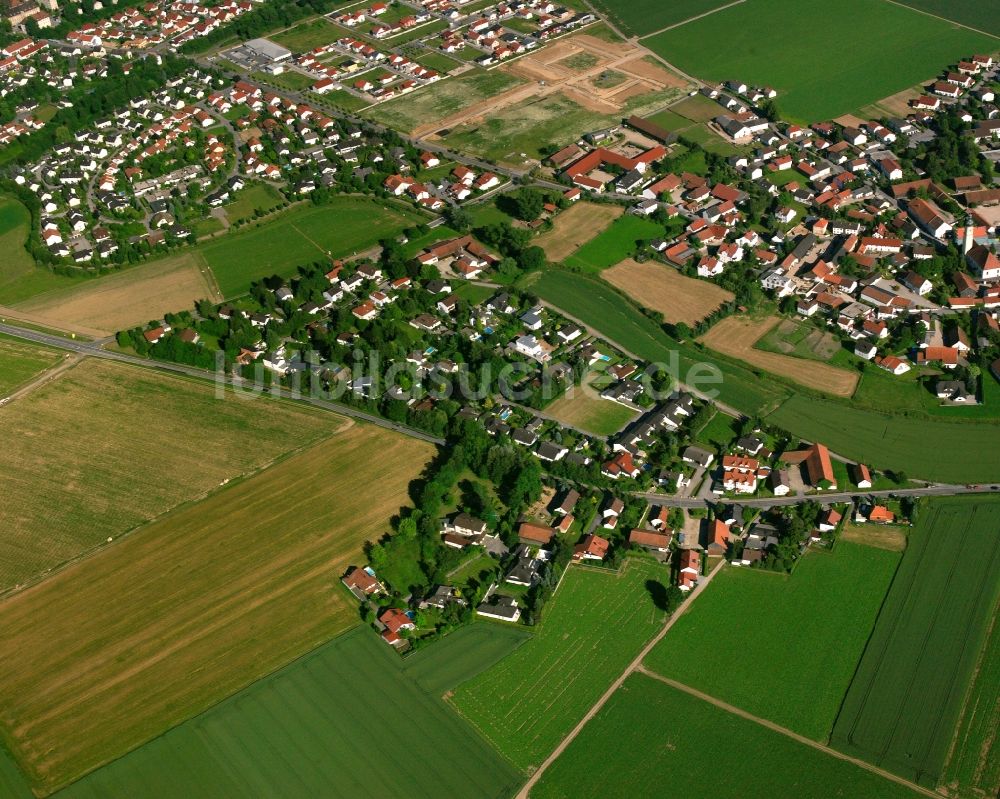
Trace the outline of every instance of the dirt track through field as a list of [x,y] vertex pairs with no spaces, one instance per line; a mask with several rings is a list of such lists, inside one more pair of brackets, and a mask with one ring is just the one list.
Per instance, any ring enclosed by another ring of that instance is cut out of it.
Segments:
[[516,799],[529,799],[531,789],[538,783],[544,773],[558,758],[580,733],[586,725],[602,708],[633,672],[643,669],[642,662],[651,651],[663,638],[676,622],[687,610],[696,597],[706,588],[727,562],[723,559],[702,579],[672,614],[661,629],[647,644],[617,679],[613,682],[599,699],[531,776],[518,793]]
[[756,716],[705,693],[640,666],[638,672],[713,705],[718,708],[760,725],[828,755],[851,763],[870,772],[934,799],[941,799],[940,795],[890,772],[817,742],[763,718]]
[[663,314],[665,321],[672,323],[682,322],[689,325],[694,325],[710,314],[721,305],[732,300],[734,294],[714,284],[681,275],[676,269],[656,262],[639,263],[632,259],[628,259],[602,272],[601,277],[647,308]]
[[853,395],[859,379],[856,372],[823,363],[754,349],[754,344],[781,321],[777,316],[771,316],[757,320],[742,316],[730,316],[717,323],[700,340],[705,346],[750,365],[787,378],[813,389],[841,397],[849,397]]

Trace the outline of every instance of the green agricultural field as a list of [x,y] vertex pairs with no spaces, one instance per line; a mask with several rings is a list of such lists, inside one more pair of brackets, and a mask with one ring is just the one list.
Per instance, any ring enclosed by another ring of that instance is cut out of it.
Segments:
[[732,0],[673,0],[666,2],[659,0],[597,0],[594,4],[610,21],[627,34],[643,36],[712,11],[728,4]]
[[[835,6],[821,0],[749,0],[644,40],[643,44],[683,70],[706,80],[721,81],[737,77],[748,82],[773,86],[778,92],[776,104],[786,119],[806,122],[831,118],[850,112],[928,79],[962,56],[996,50],[999,40],[890,3],[871,0],[841,0]],[[815,57],[830,40],[850,40],[850,57],[840,59],[834,70],[827,60]]]
[[989,640],[976,667],[976,675],[966,700],[961,720],[940,785],[951,795],[993,797],[1000,795],[1000,741],[997,736],[1000,729],[1000,628],[995,614]]
[[414,93],[373,106],[364,114],[369,118],[399,130],[410,132],[416,128],[456,113],[470,105],[486,100],[493,96],[523,83],[521,79],[499,70],[487,71],[477,68],[458,77],[448,78]]
[[205,797],[312,796],[433,797],[437,799],[499,799],[510,796],[519,781],[518,773],[441,700],[441,694],[516,647],[522,638],[517,630],[477,623],[403,661],[368,628],[360,628],[337,639],[56,794],[61,799],[96,799],[109,796]]
[[665,235],[663,226],[647,218],[627,213],[618,218],[605,230],[579,248],[576,252],[565,260],[566,265],[582,272],[595,273],[612,266],[633,255],[637,248],[637,243],[646,241]]
[[[637,797],[672,796],[694,799],[771,799],[788,796],[797,799],[824,799],[854,797],[886,799],[916,799],[920,794],[861,768],[687,694],[646,675],[636,674],[630,678],[540,779],[532,792],[531,799],[633,799]],[[754,680],[736,661],[733,680]]]
[[1000,5],[993,3],[985,3],[980,0],[899,0],[902,4],[927,13],[946,18],[953,21],[1000,37]]
[[970,682],[1000,595],[1000,498],[968,497],[929,501],[922,509],[918,523],[909,536],[909,545],[837,719],[831,740],[835,747],[932,788],[941,777]]
[[43,292],[78,285],[81,280],[55,274],[44,268],[37,266],[24,246],[29,233],[31,219],[29,210],[15,199],[0,194],[0,292],[0,305],[11,305]]
[[12,391],[26,383],[38,374],[60,362],[64,357],[64,353],[44,346],[0,334],[0,398],[9,396]]
[[721,573],[649,655],[645,664],[648,668],[822,743],[826,741],[900,558],[899,553],[839,541],[834,552],[819,551],[806,554],[790,576],[756,569],[730,568]]
[[366,250],[383,238],[396,235],[406,227],[425,220],[417,213],[367,198],[337,197],[329,203],[318,206],[307,204],[292,209],[276,218],[248,230],[231,233],[224,238],[198,247],[215,276],[224,297],[236,296],[247,292],[251,282],[275,274],[290,277],[298,266],[329,257],[342,257]]
[[832,450],[853,460],[875,465],[879,469],[903,470],[910,477],[963,483],[1000,479],[1000,462],[994,456],[1000,446],[1000,424],[984,422],[952,422],[912,416],[892,416],[812,396],[794,395],[767,417],[768,421],[810,440],[821,440]]
[[[649,362],[663,364],[668,368],[676,367],[683,383],[696,383],[702,391],[717,391],[720,400],[752,414],[773,407],[787,397],[788,389],[736,364],[721,361],[691,344],[682,344],[670,338],[655,321],[646,316],[620,293],[599,278],[553,268],[540,274],[526,287],[547,301],[591,326],[622,348]],[[712,369],[713,363],[719,368],[718,373]]]
[[709,422],[696,434],[696,440],[704,444],[713,445],[721,450],[729,445],[738,436],[738,424],[735,418],[722,412],[716,412]]
[[495,666],[457,689],[451,701],[515,766],[527,772],[545,758],[661,626],[665,616],[655,607],[647,582],[668,583],[669,575],[665,568],[648,561],[631,559],[620,574],[571,566],[533,638]]

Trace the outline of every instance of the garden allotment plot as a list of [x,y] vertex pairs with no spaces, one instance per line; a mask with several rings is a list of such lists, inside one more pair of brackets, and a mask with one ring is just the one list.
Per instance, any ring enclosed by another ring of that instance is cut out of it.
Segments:
[[831,745],[908,778],[933,787],[941,775],[973,670],[983,646],[986,629],[995,613],[1000,586],[1000,500],[979,497],[935,501],[926,506],[910,538],[910,543],[834,727]]

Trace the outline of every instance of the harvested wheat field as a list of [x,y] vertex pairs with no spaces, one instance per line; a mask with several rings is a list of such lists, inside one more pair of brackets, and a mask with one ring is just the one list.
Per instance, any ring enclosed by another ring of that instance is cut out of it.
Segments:
[[198,298],[221,301],[210,272],[199,253],[188,251],[62,290],[41,295],[16,307],[57,327],[62,324],[80,325],[106,335],[160,318],[166,313],[190,309]]
[[539,236],[534,243],[543,248],[549,261],[558,262],[563,260],[607,228],[610,224],[624,212],[624,207],[616,205],[591,203],[580,201],[554,217],[552,229]]
[[754,343],[782,321],[776,315],[758,319],[739,316],[730,316],[717,323],[699,340],[706,346],[750,365],[797,382],[809,388],[842,397],[852,397],[857,385],[858,373],[820,362],[754,349]]
[[630,258],[601,273],[601,277],[647,308],[662,313],[666,322],[694,325],[710,314],[721,305],[732,300],[734,294],[711,283],[682,275],[674,268],[655,262],[638,263]]
[[[337,582],[349,564],[361,560],[363,543],[386,532],[390,517],[407,503],[408,485],[432,454],[431,445],[380,428],[355,425],[252,477],[178,511],[0,604],[0,650],[18,655],[0,663],[0,721],[16,756],[40,792],[49,792],[132,749],[358,623],[357,604]],[[137,478],[168,480],[171,473],[146,470]]]
[[0,510],[0,592],[30,580],[149,521],[184,502],[196,500],[228,480],[250,474],[288,452],[310,444],[350,423],[342,417],[263,399],[216,399],[212,384],[159,374],[145,369],[89,359],[36,388],[29,396],[0,407],[0,434],[5,450],[0,466],[3,499]]

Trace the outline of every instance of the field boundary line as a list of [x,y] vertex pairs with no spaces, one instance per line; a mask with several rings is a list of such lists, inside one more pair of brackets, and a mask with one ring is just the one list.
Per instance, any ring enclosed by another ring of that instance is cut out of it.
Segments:
[[995,39],[1000,40],[1000,36],[982,30],[933,13],[925,10],[914,7],[902,2],[897,2],[897,0],[885,0],[887,3],[907,9],[936,19]]
[[646,676],[715,706],[720,709],[755,723],[829,755],[851,763],[879,776],[883,777],[933,799],[941,799],[941,795],[907,780],[899,776],[857,758],[838,751],[775,723],[757,716],[689,686],[640,666],[638,671]]
[[643,34],[641,38],[648,38],[682,26],[700,19],[741,4],[747,0],[734,0],[734,1],[719,7],[712,9],[655,31],[649,33]]
[[598,700],[553,751],[531,775],[526,783],[516,795],[516,799],[528,799],[531,790],[537,783],[546,770],[551,766],[580,733],[590,720],[598,713],[632,673],[642,669],[642,662],[650,652],[668,632],[676,621],[683,616],[693,601],[708,585],[714,577],[727,563],[723,558],[704,579],[700,580],[695,588],[668,618],[662,627],[640,651],[618,678],[615,679]]

